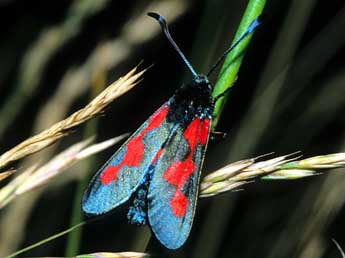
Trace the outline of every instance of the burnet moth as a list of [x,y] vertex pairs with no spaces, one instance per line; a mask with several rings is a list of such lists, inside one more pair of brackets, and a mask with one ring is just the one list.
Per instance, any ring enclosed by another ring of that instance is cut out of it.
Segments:
[[156,13],[147,13],[158,21],[165,35],[194,76],[191,82],[180,87],[171,98],[158,109],[119,149],[102,167],[93,178],[83,196],[82,205],[83,212],[87,215],[100,215],[108,212],[130,200],[130,205],[127,216],[130,223],[141,225],[149,224],[156,238],[166,247],[170,249],[177,249],[184,244],[190,233],[195,212],[201,169],[210,133],[214,105],[217,98],[212,98],[213,87],[207,77],[224,58],[226,54],[257,27],[259,23],[256,19],[240,39],[235,44],[229,48],[210,70],[206,76],[197,74],[178,47],[170,35],[164,18]]

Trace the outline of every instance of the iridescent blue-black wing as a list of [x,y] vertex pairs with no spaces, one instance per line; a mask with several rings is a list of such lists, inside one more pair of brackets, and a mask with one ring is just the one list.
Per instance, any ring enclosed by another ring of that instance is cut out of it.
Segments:
[[105,213],[118,206],[128,200],[138,187],[142,183],[150,165],[170,133],[171,124],[165,120],[170,108],[169,103],[165,103],[162,107],[155,112],[120,148],[105,164],[96,174],[93,178],[84,194],[82,202],[82,210],[88,215],[97,215]]
[[211,122],[209,118],[201,119],[197,117],[184,130],[180,127],[175,128],[174,133],[163,146],[158,155],[153,162],[152,167],[152,177],[150,183],[147,200],[148,204],[148,220],[153,232],[158,240],[169,249],[176,249],[183,245],[189,235],[192,225],[197,201],[200,173],[203,161],[205,151],[209,135]]

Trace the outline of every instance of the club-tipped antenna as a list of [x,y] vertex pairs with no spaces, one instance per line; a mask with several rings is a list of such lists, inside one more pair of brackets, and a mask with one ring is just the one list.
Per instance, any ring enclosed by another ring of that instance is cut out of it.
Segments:
[[259,18],[256,18],[251,24],[243,35],[232,45],[225,51],[223,55],[219,58],[206,75],[209,76],[217,67],[225,58],[229,52],[233,50],[241,41],[255,30],[260,24]]
[[161,27],[163,32],[169,41],[173,46],[177,52],[181,57],[186,65],[193,75],[194,77],[198,77],[198,75],[192,66],[186,58],[171,36],[166,22],[163,16],[159,15],[158,13],[150,12],[146,14],[158,21]]

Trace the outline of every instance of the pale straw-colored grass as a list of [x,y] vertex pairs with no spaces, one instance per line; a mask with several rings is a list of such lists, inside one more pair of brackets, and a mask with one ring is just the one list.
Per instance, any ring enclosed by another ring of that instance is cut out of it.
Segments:
[[15,171],[14,169],[10,169],[10,170],[0,173],[0,181],[1,181],[13,174]]
[[47,184],[57,176],[61,175],[67,169],[79,161],[103,150],[113,145],[129,135],[125,134],[120,136],[119,136],[100,143],[94,144],[88,147],[93,140],[91,138],[77,143],[71,146],[62,152],[58,154],[45,164],[41,166],[35,165],[26,170],[5,186],[0,189],[0,209],[2,208],[18,196],[28,192],[40,186]]
[[210,174],[203,179],[201,186],[200,197],[208,197],[232,190],[236,189],[254,180],[259,178],[267,180],[291,180],[320,174],[320,170],[325,169],[338,168],[345,167],[345,153],[336,153],[334,154],[322,155],[300,160],[296,160],[300,157],[290,157],[295,154],[286,155],[263,161],[257,162],[257,159],[262,157],[255,158],[238,161],[228,165]]
[[[13,162],[43,149],[60,139],[68,134],[71,129],[83,123],[100,114],[104,109],[108,105],[115,99],[127,92],[137,84],[145,70],[137,73],[137,68],[134,68],[128,73],[110,85],[87,105],[83,108],[77,111],[62,121],[56,123],[49,128],[34,136],[29,138],[6,152],[0,156],[0,170]],[[0,178],[8,175],[0,173]]]
[[147,258],[150,256],[146,253],[134,252],[121,252],[117,253],[103,252],[98,252],[100,253],[95,253],[84,255],[79,255],[75,257],[78,258]]

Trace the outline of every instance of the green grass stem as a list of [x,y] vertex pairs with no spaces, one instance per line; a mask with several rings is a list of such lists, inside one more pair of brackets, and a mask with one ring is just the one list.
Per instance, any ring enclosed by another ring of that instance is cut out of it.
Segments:
[[[248,35],[241,43],[230,52],[227,56],[219,74],[217,82],[215,85],[213,93],[213,97],[217,96],[228,90],[234,83],[237,77],[238,72],[242,63],[244,53],[253,35]],[[236,42],[246,31],[253,21],[259,16],[260,16],[266,3],[266,0],[249,0],[248,4],[239,26],[234,38],[232,44]],[[217,125],[222,111],[225,103],[228,97],[227,93],[224,97],[219,99],[215,105],[213,122],[212,126],[213,130]]]
[[53,240],[65,235],[74,230],[78,228],[79,228],[85,224],[86,224],[86,222],[82,222],[68,229],[61,232],[36,243],[32,245],[28,246],[9,255],[4,258],[10,258],[18,256],[18,255],[28,251],[46,243]]

